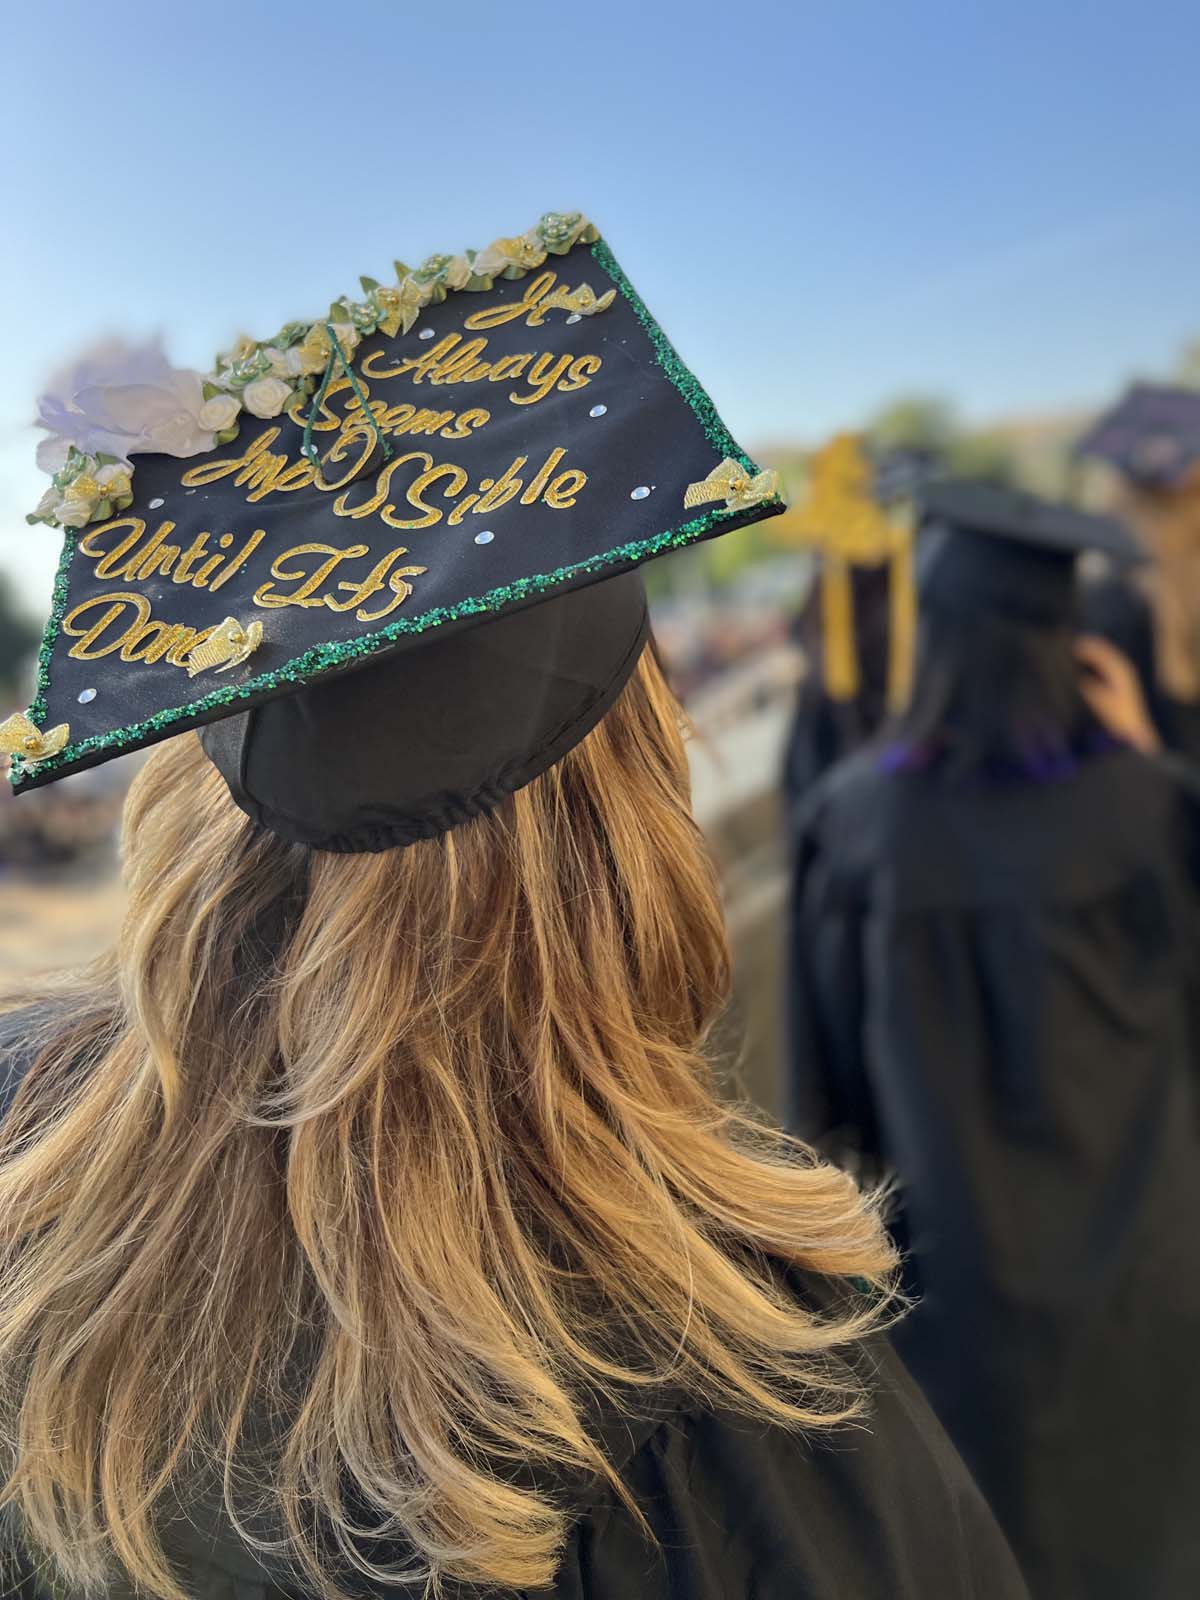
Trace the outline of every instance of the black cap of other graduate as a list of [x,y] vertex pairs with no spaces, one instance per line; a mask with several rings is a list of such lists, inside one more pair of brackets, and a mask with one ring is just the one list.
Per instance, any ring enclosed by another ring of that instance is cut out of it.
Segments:
[[783,510],[775,473],[760,471],[737,444],[594,228],[580,214],[549,213],[530,232],[411,269],[398,262],[394,284],[364,278],[362,299],[341,298],[318,320],[290,323],[269,341],[243,340],[205,376],[172,368],[159,349],[104,345],[57,379],[41,400],[39,460],[54,476],[32,519],[65,531],[33,705],[0,725],[15,788],[25,790],[195,727],[241,809],[282,838],[333,851],[379,850],[434,836],[493,806],[555,763],[597,723],[633,672],[647,637],[644,561]]
[[918,591],[921,605],[959,614],[1000,614],[1047,626],[1070,623],[1076,614],[1076,559],[1085,552],[1098,552],[1124,568],[1143,558],[1141,548],[1119,521],[993,484],[965,480],[946,479],[926,484],[921,492],[921,520],[918,544]]
[[1077,455],[1103,460],[1119,471],[1129,482],[1144,490],[1176,490],[1200,466],[1200,390],[1183,386],[1139,383],[1132,386],[1118,404],[1102,416],[1075,446]]

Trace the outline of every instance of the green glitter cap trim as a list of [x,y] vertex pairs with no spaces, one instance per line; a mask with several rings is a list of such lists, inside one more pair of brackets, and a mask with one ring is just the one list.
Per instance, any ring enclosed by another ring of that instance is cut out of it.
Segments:
[[[56,756],[37,765],[37,779],[94,752],[147,743],[173,723],[289,686],[301,686],[325,670],[360,660],[407,635],[420,634],[467,616],[498,612],[514,602],[548,592],[576,578],[622,564],[633,565],[669,549],[695,542],[725,523],[745,520],[744,514],[716,509],[663,533],[627,543],[568,566],[525,578],[447,607],[436,607],[415,617],[398,619],[375,633],[348,640],[314,646],[275,671],[258,675],[241,685],[224,687],[186,705],[162,710],[142,722],[68,745]],[[758,517],[784,508],[779,498],[755,508]],[[13,769],[9,780],[16,783],[21,776]]]
[[734,458],[753,475],[759,471],[757,464],[736,443],[706,391],[679,356],[660,326],[625,275],[606,243],[601,238],[591,248],[592,257],[618,287],[651,341],[658,363],[695,414],[706,436],[721,456]]
[[51,613],[39,647],[35,684],[35,696],[28,713],[32,721],[40,727],[46,714],[46,695],[49,685],[49,666],[61,619],[64,613],[69,583],[69,570],[79,536],[72,531],[65,535],[53,586]]

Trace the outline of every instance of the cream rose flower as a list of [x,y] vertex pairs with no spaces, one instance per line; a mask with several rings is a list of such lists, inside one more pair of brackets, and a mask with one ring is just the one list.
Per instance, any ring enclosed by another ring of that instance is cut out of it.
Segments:
[[241,395],[244,408],[254,416],[264,419],[273,418],[281,413],[291,397],[292,389],[288,383],[278,377],[266,376],[248,384]]
[[236,397],[230,394],[220,394],[209,399],[201,407],[198,418],[201,426],[216,433],[230,427],[237,421],[241,407]]
[[44,492],[32,516],[36,519],[56,518],[61,499],[60,491],[52,486]]
[[73,502],[65,502],[57,509],[56,520],[61,527],[76,529],[84,527],[90,519],[92,507],[82,500]]

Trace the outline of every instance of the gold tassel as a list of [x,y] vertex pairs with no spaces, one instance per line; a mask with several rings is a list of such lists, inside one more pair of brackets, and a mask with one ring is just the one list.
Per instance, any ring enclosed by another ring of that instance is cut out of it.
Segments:
[[839,701],[851,700],[858,694],[860,685],[859,666],[856,647],[853,591],[849,567],[844,559],[827,553],[824,563],[822,578],[822,608],[825,690],[832,699]]
[[889,594],[890,608],[888,686],[888,709],[895,714],[904,710],[910,699],[914,666],[916,635],[916,602],[912,529],[899,530],[890,566]]

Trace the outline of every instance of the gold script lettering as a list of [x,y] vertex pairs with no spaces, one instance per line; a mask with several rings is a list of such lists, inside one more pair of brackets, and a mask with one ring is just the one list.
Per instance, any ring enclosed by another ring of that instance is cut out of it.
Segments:
[[[322,606],[324,599],[314,593],[341,562],[368,554],[369,546],[360,543],[343,549],[320,543],[307,543],[292,548],[277,557],[270,569],[272,578],[300,584],[298,588],[289,593],[278,593],[270,582],[262,585],[253,595],[254,603],[262,608],[280,608],[291,605],[306,607]],[[307,554],[326,557],[309,573],[304,568],[288,570],[284,563]]]
[[458,465],[444,464],[430,467],[418,475],[406,492],[406,499],[409,505],[424,514],[418,518],[399,518],[394,515],[394,506],[388,505],[380,511],[381,518],[387,525],[400,529],[418,529],[434,525],[442,519],[444,512],[427,504],[421,496],[441,479],[448,479],[451,486],[443,492],[449,499],[461,492],[468,480],[466,472]]
[[552,270],[540,274],[529,282],[521,300],[510,304],[501,304],[484,309],[467,317],[464,322],[464,327],[473,331],[493,329],[506,323],[524,318],[529,326],[537,326],[542,323],[546,309],[539,304],[556,284],[558,276]]
[[[151,618],[150,603],[139,594],[118,591],[81,602],[63,620],[63,632],[79,640],[67,653],[75,659],[94,660],[118,651],[125,661],[152,663],[164,658],[173,665],[182,667],[188,651],[212,632],[212,627],[199,630],[180,624],[168,624]],[[107,630],[119,620],[123,625],[114,637],[99,645]],[[105,608],[91,625],[84,626],[84,616],[99,607]]]
[[[77,605],[64,617],[62,625],[64,633],[80,641],[69,648],[68,655],[73,658],[87,660],[98,659],[121,648],[128,633],[149,621],[151,608],[148,601],[133,592],[118,592],[112,594],[94,597]],[[93,648],[106,631],[129,607],[133,607],[133,617],[116,637],[99,649]],[[87,627],[79,625],[85,613],[93,612],[99,605],[105,608],[97,620]]]
[[405,581],[408,577],[423,574],[428,568],[412,565],[400,567],[394,564],[402,557],[408,554],[406,547],[397,547],[382,558],[367,577],[358,583],[342,581],[337,584],[337,589],[350,591],[347,600],[337,600],[330,596],[325,596],[325,603],[332,611],[343,612],[362,606],[370,596],[387,587],[391,590],[393,597],[384,607],[372,612],[362,609],[356,609],[356,619],[362,621],[372,621],[381,619],[397,608],[412,591],[412,585]]
[[270,427],[257,437],[240,457],[204,463],[183,473],[181,483],[186,487],[204,486],[232,476],[238,486],[251,486],[246,500],[257,502],[273,491],[287,492],[300,489],[312,484],[316,469],[308,462],[289,464],[287,454],[273,455],[268,448],[279,438],[282,430],[278,427]]

